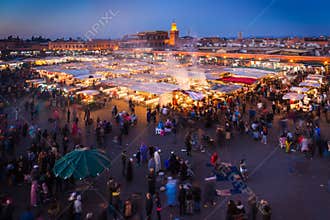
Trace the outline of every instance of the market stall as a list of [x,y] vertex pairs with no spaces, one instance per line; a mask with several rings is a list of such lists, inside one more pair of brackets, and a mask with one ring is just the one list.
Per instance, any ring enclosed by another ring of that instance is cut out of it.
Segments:
[[282,99],[285,100],[289,100],[290,108],[290,109],[294,109],[299,110],[303,108],[304,106],[303,102],[302,101],[305,97],[305,95],[303,94],[296,93],[290,92],[286,94],[285,94]]
[[134,86],[130,87],[130,90],[134,91],[131,98],[133,101],[135,100],[148,106],[154,106],[158,104],[162,106],[162,105],[166,105],[171,103],[172,101],[172,92],[177,89],[180,88],[176,85],[167,83],[141,83],[139,84],[135,84]]
[[202,105],[202,101],[203,101],[205,97],[204,94],[203,94],[199,92],[188,90],[176,90],[178,91],[174,91],[173,98],[173,105],[184,109],[193,108],[194,106],[198,106],[201,107]]
[[[137,103],[149,106],[153,106],[158,104],[163,105],[168,104],[172,102],[172,91],[179,89],[179,86],[173,84],[161,82],[144,82],[138,81],[133,78],[118,77],[113,79],[103,80],[101,82],[104,87],[104,89],[102,85],[102,91],[107,93],[113,97],[120,99],[123,98],[127,100],[131,100]],[[112,88],[107,88],[108,85]]]
[[100,92],[97,90],[83,90],[78,92],[77,91],[76,95],[78,99],[81,103],[81,104],[88,105],[96,106],[101,103],[97,102],[100,100]]

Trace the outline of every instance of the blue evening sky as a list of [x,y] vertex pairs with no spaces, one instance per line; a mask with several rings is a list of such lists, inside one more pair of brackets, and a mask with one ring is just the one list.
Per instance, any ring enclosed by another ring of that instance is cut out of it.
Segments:
[[[83,37],[89,31],[93,31],[93,38],[118,38],[124,35],[149,30],[169,30],[171,21],[176,20],[181,36],[189,34],[193,36],[212,36],[235,37],[239,31],[245,36],[309,36],[330,35],[330,0],[316,0],[312,1],[302,0],[160,0],[58,0],[54,1],[48,0],[0,0],[0,39],[9,35],[18,35],[25,38],[34,35],[40,35],[51,38],[64,37]],[[112,19],[108,20],[103,18],[111,16],[112,12]],[[96,25],[98,30],[93,29]]]

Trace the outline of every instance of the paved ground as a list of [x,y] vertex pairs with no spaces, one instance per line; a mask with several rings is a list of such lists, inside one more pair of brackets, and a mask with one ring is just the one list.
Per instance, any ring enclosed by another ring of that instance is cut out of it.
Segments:
[[[209,160],[209,156],[213,151],[217,151],[222,161],[238,164],[240,159],[247,158],[250,175],[248,185],[258,197],[269,201],[273,211],[273,219],[283,220],[292,219],[313,219],[317,220],[330,219],[330,193],[328,183],[330,176],[329,158],[321,158],[315,157],[311,160],[307,160],[299,153],[286,154],[279,148],[277,139],[279,134],[278,123],[278,117],[275,117],[274,127],[270,131],[268,146],[254,141],[251,137],[235,133],[230,141],[217,148],[208,148],[205,153],[194,152],[191,161],[196,175],[195,179],[203,188],[204,178],[210,176],[210,169],[205,165]],[[113,137],[119,133],[118,129],[114,128],[113,132],[107,136],[107,140],[105,146],[108,154],[112,161],[112,167],[109,172],[105,172],[94,181],[97,190],[88,190],[83,192],[83,206],[84,212],[99,210],[102,203],[106,203],[105,185],[106,179],[111,175],[122,184],[122,199],[128,197],[132,192],[144,194],[147,190],[146,173],[146,165],[141,167],[134,167],[134,175],[132,183],[127,183],[121,175],[121,167],[120,154],[123,149],[127,149],[130,155],[136,152],[137,148],[142,142],[162,148],[161,159],[165,160],[172,150],[186,158],[185,153],[180,151],[183,146],[183,137],[187,131],[181,129],[176,136],[168,135],[163,137],[154,135],[154,125],[147,126],[145,118],[146,109],[137,105],[136,110],[139,120],[137,126],[131,128],[128,136],[123,139],[123,148],[111,142]],[[182,218],[184,219],[225,219],[225,214],[226,199],[240,199],[246,204],[247,196],[242,194],[230,197],[218,198],[216,207],[203,208],[200,214]],[[29,201],[29,186],[25,185],[20,187],[16,186],[3,188],[2,184],[3,191],[10,193],[14,196],[17,216]],[[162,214],[163,219],[173,219],[178,216],[178,208],[165,207],[165,195],[161,194],[164,208]],[[44,102],[37,124],[42,127],[48,127],[49,109]],[[111,104],[104,109],[91,112],[94,119],[98,116],[102,119],[111,119]],[[95,145],[95,139],[93,134],[88,134],[84,127],[83,132],[83,144],[88,145]],[[322,135],[330,141],[330,126],[322,121],[321,126]],[[17,152],[24,152],[29,144],[29,140],[23,140]],[[113,101],[119,106],[119,110],[128,110],[128,104],[122,101]],[[221,189],[230,188],[229,182],[216,182],[217,188]],[[61,194],[63,200],[62,207],[65,211],[66,204],[65,200],[70,193],[72,189]],[[206,129],[207,134],[214,136],[216,126]],[[141,200],[144,208],[144,196]]]

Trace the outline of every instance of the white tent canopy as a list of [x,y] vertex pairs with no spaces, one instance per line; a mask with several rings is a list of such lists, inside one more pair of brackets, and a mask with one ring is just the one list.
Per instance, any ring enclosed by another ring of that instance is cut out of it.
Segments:
[[325,77],[323,75],[309,74],[307,77],[308,80],[310,80],[323,81],[321,80]]
[[225,68],[224,71],[227,72],[231,73],[238,76],[252,77],[256,78],[260,78],[264,77],[268,75],[275,75],[276,73],[276,72],[264,70],[251,68]]
[[185,90],[184,93],[190,96],[190,98],[191,98],[195,101],[199,101],[203,99],[205,96],[201,93],[189,90]]
[[242,86],[241,85],[231,84],[218,84],[214,87],[213,91],[214,90],[221,93],[230,93],[242,88]]
[[166,93],[171,92],[180,88],[179,85],[176,85],[168,83],[164,83],[146,82],[140,82],[130,78],[116,78],[106,81],[106,83],[110,83],[116,86],[123,87],[125,87],[132,90],[142,92],[147,92],[149,93],[158,95]]
[[302,100],[305,96],[304,94],[292,93],[288,93],[283,96],[283,100],[294,100],[292,101]]
[[317,82],[305,81],[302,82],[298,85],[302,87],[307,87],[320,88],[321,86],[321,84]]
[[74,77],[74,78],[79,80],[94,79],[102,79],[102,76],[100,75],[95,74],[92,74],[88,75],[79,75]]
[[177,85],[166,83],[141,83],[139,84],[135,84],[129,88],[135,91],[146,92],[157,95],[161,95],[162,94],[171,92],[179,89],[179,86]]
[[301,93],[305,93],[309,91],[311,89],[304,87],[291,87],[290,90],[292,92]]
[[80,91],[75,94],[83,94],[87,96],[93,96],[98,95],[101,93],[99,91],[95,90],[82,90],[84,91]]

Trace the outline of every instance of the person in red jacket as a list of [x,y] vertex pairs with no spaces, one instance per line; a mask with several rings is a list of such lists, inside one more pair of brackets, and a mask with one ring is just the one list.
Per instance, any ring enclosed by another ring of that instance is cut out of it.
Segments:
[[215,166],[218,160],[218,156],[217,152],[214,152],[211,157],[210,162],[213,166]]

